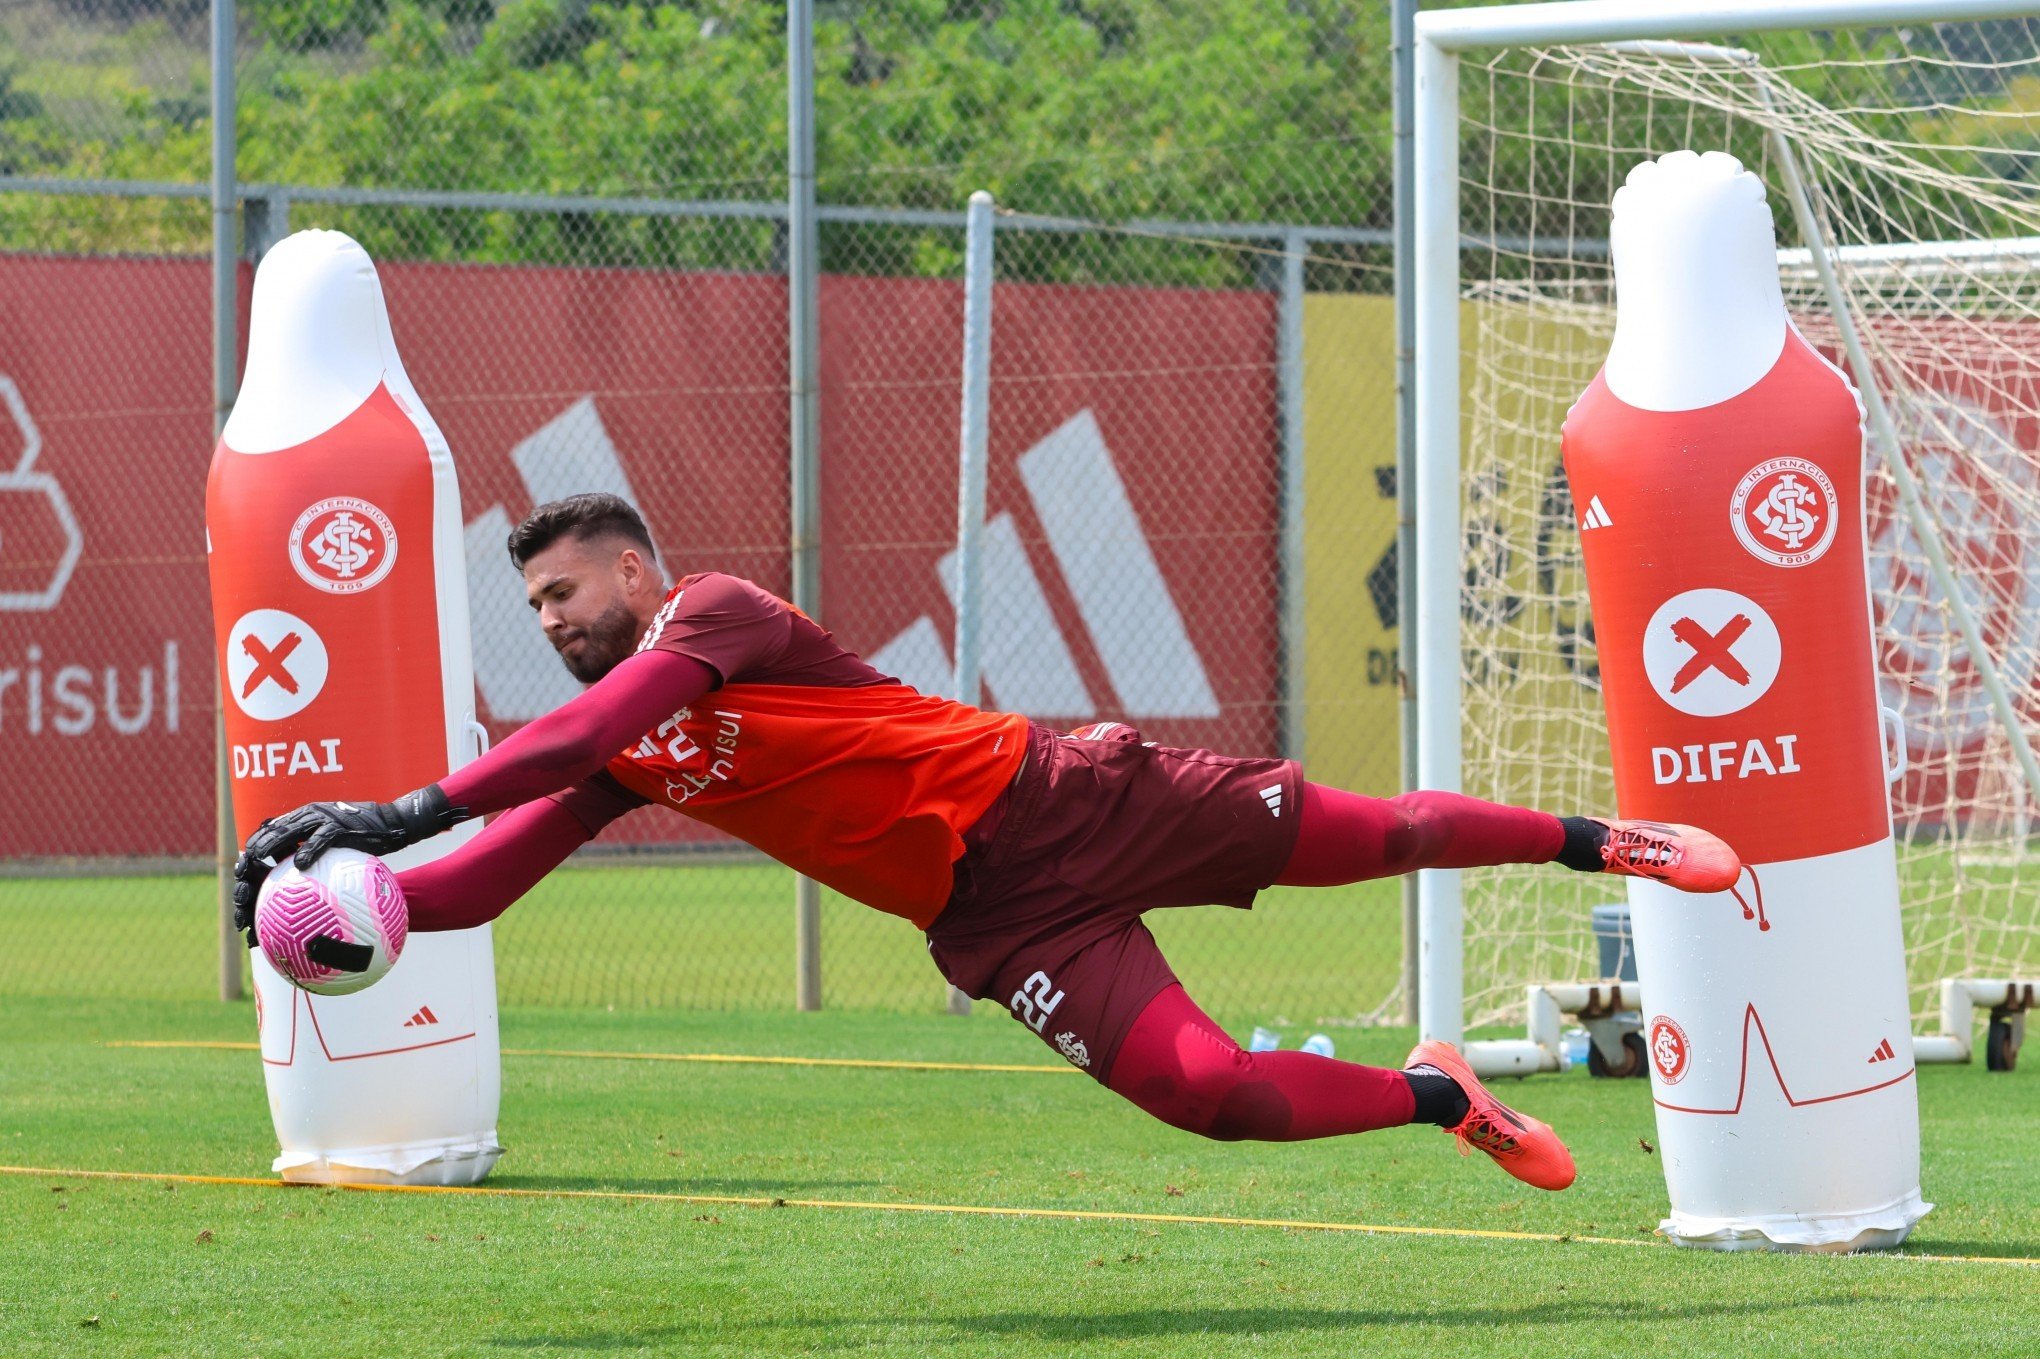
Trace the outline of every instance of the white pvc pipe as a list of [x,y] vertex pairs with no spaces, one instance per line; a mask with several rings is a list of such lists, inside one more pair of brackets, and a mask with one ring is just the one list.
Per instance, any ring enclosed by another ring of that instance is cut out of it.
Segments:
[[[1973,1005],[1965,981],[1958,978],[1946,978],[1941,983],[1941,1033],[1935,1037],[1954,1043],[1960,1054],[1949,1060],[1965,1062],[1969,1060],[1971,1044],[1973,1040]],[[1918,1039],[1915,1041],[1916,1060],[1922,1060],[1918,1055]]]
[[[1601,980],[1529,986],[1526,996],[1526,1039],[1482,1040],[1465,1045],[1465,1057],[1480,1077],[1520,1077],[1563,1070],[1560,1053],[1564,1016],[1588,1011],[1642,1010],[1644,997],[1637,983]],[[1995,1008],[2017,999],[2031,1006],[2040,994],[2040,981],[1952,978],[1941,981],[1940,1033],[1914,1036],[1913,1055],[1916,1064],[1963,1064],[1973,1061],[1975,1010]]]
[[1609,42],[1637,39],[1693,39],[1776,30],[1879,27],[1897,24],[2018,17],[2034,14],[2033,0],[1648,0],[1571,0],[1563,3],[1541,3],[1421,12],[1417,19],[1418,42],[1453,52],[1479,48]]
[[[1422,36],[1426,15],[1419,15],[1415,58],[1414,297],[1416,328],[1416,586],[1417,783],[1420,788],[1457,792],[1461,787],[1460,541],[1461,537],[1459,391],[1458,58]],[[1418,882],[1420,977],[1419,1027],[1423,1038],[1459,1042],[1463,1036],[1463,888],[1459,870],[1424,870]]]
[[1500,1077],[1526,1077],[1534,1074],[1555,1072],[1560,1069],[1555,1051],[1548,1052],[1536,1042],[1525,1040],[1489,1040],[1467,1044],[1465,1056],[1476,1075],[1485,1079]]
[[1527,997],[1526,1014],[1527,1037],[1553,1065],[1557,1067],[1563,1036],[1564,1012],[1548,987],[1531,987]]
[[1916,1036],[1913,1043],[1915,1063],[1967,1063],[1973,1060],[1975,1009],[1996,1008],[2016,998],[2030,1007],[2040,989],[2040,982],[2015,980],[1949,978],[1941,981],[1940,1033]]
[[1914,1064],[1965,1064],[1972,1060],[1973,1043],[1967,1035],[1957,1034],[1917,1035],[1913,1042]]
[[1549,996],[1557,1009],[1565,1013],[1578,1013],[1586,1010],[1611,1011],[1641,1010],[1644,1004],[1642,991],[1638,982],[1597,980],[1568,983],[1551,983],[1531,988],[1532,992]]
[[1564,1016],[1589,1011],[1601,1013],[1642,1009],[1642,991],[1636,982],[1598,980],[1578,982],[1531,985],[1526,992],[1526,1038],[1521,1040],[1486,1040],[1465,1044],[1465,1056],[1478,1076],[1521,1076],[1562,1071],[1561,1048]]

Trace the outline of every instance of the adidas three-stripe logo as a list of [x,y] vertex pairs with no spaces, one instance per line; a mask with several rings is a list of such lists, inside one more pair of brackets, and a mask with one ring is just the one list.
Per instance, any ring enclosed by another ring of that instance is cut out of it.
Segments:
[[1582,532],[1592,529],[1612,526],[1612,519],[1598,496],[1594,495],[1590,499],[1587,510],[1581,518],[1580,527]]
[[435,1025],[439,1022],[428,1006],[423,1006],[410,1018],[401,1027],[410,1027]]
[[1259,794],[1273,816],[1279,818],[1282,804],[1282,786],[1278,783],[1259,790]]
[[[1038,547],[1023,540],[1023,527],[1011,509],[994,515],[984,524],[983,569],[987,587],[984,600],[983,683],[1000,710],[1078,715],[1111,709],[1128,717],[1217,717],[1221,710],[1210,676],[1096,417],[1088,407],[1067,420],[1020,456],[1015,467],[1046,542]],[[927,694],[953,691],[953,656],[933,617],[924,614],[866,658],[876,668]],[[1105,690],[1094,694],[1072,644],[1078,630],[1087,635],[1102,672]],[[961,592],[961,561],[953,550],[935,563],[940,582],[953,607]],[[1059,579],[1078,614],[1067,626],[1050,603],[1051,582]]]
[[1888,1038],[1885,1038],[1867,1061],[1872,1064],[1895,1059],[1896,1054]]
[[[1093,412],[1086,407],[1018,458],[1017,471],[1045,540],[1045,561],[1009,509],[984,524],[984,579],[1000,583],[986,591],[982,679],[1002,711],[1078,715],[1109,708],[1131,717],[1217,717],[1221,710],[1214,686]],[[494,504],[466,524],[464,534],[476,681],[494,718],[511,723],[535,719],[578,696],[582,689],[529,618],[522,579],[502,551],[513,522],[504,504]],[[514,447],[509,456],[533,505],[584,491],[608,491],[644,510],[591,395],[585,395]],[[953,686],[954,658],[933,617],[922,615],[866,658],[874,667],[928,694],[948,693]],[[1077,612],[1071,628],[1086,633],[1108,689],[1095,695],[1037,571],[1051,562]],[[940,585],[953,604],[961,588],[961,564],[953,550],[935,563]],[[664,610],[642,640],[653,645],[673,614]],[[656,544],[660,525],[647,521]]]

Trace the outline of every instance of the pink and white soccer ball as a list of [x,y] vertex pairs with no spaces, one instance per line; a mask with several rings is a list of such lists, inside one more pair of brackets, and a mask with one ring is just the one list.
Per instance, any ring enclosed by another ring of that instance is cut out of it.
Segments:
[[364,989],[387,973],[401,954],[408,931],[408,911],[396,876],[380,858],[351,849],[329,849],[307,871],[299,871],[288,857],[270,872],[258,894],[254,925],[259,946],[277,971],[296,986],[319,995],[344,995]]

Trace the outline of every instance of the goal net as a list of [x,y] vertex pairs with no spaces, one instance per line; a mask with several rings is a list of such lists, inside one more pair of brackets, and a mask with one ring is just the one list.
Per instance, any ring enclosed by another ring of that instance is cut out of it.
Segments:
[[[1608,239],[1610,197],[1636,162],[1682,148],[1730,151],[1765,180],[1779,230],[1781,278],[1800,330],[1844,367],[1855,370],[1810,246],[1823,249],[1862,340],[1856,382],[1877,387],[1930,524],[1909,517],[1871,431],[1867,533],[1881,700],[1902,726],[1910,767],[1892,787],[1916,1015],[1932,1014],[1934,982],[1946,976],[2029,976],[2040,964],[2040,861],[2029,838],[2033,802],[2018,749],[2040,733],[2040,23],[2021,19],[1715,38],[1707,44],[1648,42],[1467,51],[1459,62],[1461,264],[1463,785],[1468,794],[1565,811],[1612,806],[1607,739],[1577,529],[1558,453],[1563,416],[1605,356],[1615,317]],[[1519,1016],[1525,983],[1599,975],[1587,922],[1592,905],[1622,897],[1603,880],[1499,869],[1464,876],[1464,1014],[1469,1025]],[[1926,538],[1937,535],[1956,582],[1952,596],[1931,568]],[[1788,155],[1805,184],[1812,232],[1795,217]],[[2007,724],[1989,688],[2001,676],[2016,718]],[[1958,603],[1967,611],[1989,664],[1965,638]]]

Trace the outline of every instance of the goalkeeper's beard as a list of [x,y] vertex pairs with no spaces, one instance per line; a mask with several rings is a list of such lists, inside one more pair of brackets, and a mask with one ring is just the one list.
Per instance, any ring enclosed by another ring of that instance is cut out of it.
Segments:
[[[634,615],[626,603],[618,601],[592,623],[563,642],[555,643],[564,664],[577,680],[585,684],[592,684],[605,676],[634,650],[641,630]],[[565,649],[577,640],[582,645],[570,656]]]

